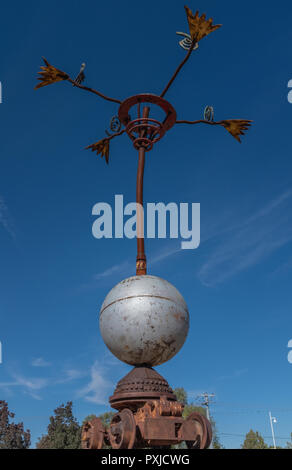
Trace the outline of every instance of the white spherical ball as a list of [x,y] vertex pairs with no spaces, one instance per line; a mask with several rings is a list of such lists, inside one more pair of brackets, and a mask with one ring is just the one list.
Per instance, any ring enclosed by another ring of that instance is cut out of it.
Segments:
[[104,301],[100,311],[100,317],[99,321],[102,338],[109,349],[118,359],[128,364],[136,366],[143,365],[156,366],[166,362],[178,353],[186,339],[189,327],[189,315],[187,306],[182,296],[174,286],[165,280],[154,276],[145,275],[143,276],[134,276],[119,283],[111,290]]

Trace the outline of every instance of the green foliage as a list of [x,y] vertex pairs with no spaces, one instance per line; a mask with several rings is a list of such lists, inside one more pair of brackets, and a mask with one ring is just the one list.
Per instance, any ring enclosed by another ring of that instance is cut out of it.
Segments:
[[218,434],[218,432],[216,424],[212,416],[210,419],[211,423],[213,436],[212,439],[212,445],[213,449],[224,449],[224,447],[221,443]]
[[254,430],[250,430],[246,435],[245,440],[242,446],[242,449],[268,449],[268,445],[264,442],[264,438],[257,432],[252,431]]
[[[106,412],[98,416],[99,420],[100,418],[102,422],[106,429],[108,429],[110,425],[111,421],[113,417],[116,413],[117,412],[110,411],[108,412]],[[104,445],[105,450],[106,449],[109,449],[110,447],[106,445]]]
[[213,434],[212,445],[214,450],[215,449],[224,449],[224,447],[221,443],[219,439],[219,438],[215,424],[213,427],[213,423],[211,419]]
[[292,432],[291,434],[291,442],[287,442],[286,449],[292,449]]
[[186,405],[188,401],[187,394],[187,393],[184,388],[176,388],[175,390],[174,388],[174,393],[176,396],[178,401]]
[[13,423],[10,423],[10,418],[14,418],[15,414],[9,411],[7,402],[0,400],[0,449],[27,449],[30,445],[30,431],[28,430],[24,431],[24,427],[22,422],[17,424]]
[[47,434],[40,438],[36,445],[37,449],[76,449],[81,448],[81,428],[73,414],[72,409],[72,402],[67,402],[66,406],[63,404],[54,410],[55,415],[50,417],[50,422],[47,429]]
[[89,415],[85,418],[84,419],[82,424],[84,424],[89,421],[91,421],[95,418],[97,418],[101,419],[102,422],[106,429],[107,428],[108,428],[113,417],[116,413],[112,411],[110,411],[99,415],[99,416],[94,415],[96,414],[91,414]]
[[98,418],[100,418],[102,422],[106,429],[107,428],[108,428],[113,417],[116,413],[111,411],[107,412],[106,412],[98,416]]
[[87,416],[83,419],[82,424],[83,425],[88,422],[93,420],[93,419],[97,417],[95,414],[91,414]]
[[183,418],[185,418],[185,419],[189,416],[194,412],[200,413],[206,417],[206,410],[204,407],[195,405],[192,403],[190,404],[185,405],[183,413]]

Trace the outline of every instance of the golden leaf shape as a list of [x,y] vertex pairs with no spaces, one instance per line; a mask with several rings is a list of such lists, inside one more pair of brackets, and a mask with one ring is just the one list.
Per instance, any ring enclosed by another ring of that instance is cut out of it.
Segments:
[[101,154],[101,157],[105,157],[106,162],[108,165],[109,159],[109,139],[105,138],[85,148],[87,149],[91,149],[92,151],[97,153],[97,155]]
[[213,19],[206,20],[206,14],[203,14],[200,18],[198,10],[194,16],[192,12],[186,5],[185,8],[189,25],[190,33],[193,41],[194,39],[197,43],[206,36],[208,35],[222,26],[221,24],[213,25]]
[[245,134],[245,131],[247,131],[251,125],[252,121],[250,120],[246,120],[234,119],[232,120],[224,120],[219,123],[221,125],[239,142],[241,143],[241,141],[240,136]]
[[37,79],[41,81],[35,88],[36,89],[64,80],[67,80],[69,77],[69,75],[62,71],[49,64],[49,63],[43,56],[43,60],[45,64],[45,66],[41,66],[41,71],[37,73],[41,76]]

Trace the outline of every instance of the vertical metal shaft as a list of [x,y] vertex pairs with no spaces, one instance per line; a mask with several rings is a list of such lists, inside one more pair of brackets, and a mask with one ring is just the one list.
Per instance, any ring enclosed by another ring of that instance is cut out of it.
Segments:
[[[141,146],[139,149],[139,155],[137,177],[136,193],[137,213],[137,247],[136,270],[136,275],[147,275],[147,264],[145,252],[144,241],[144,222],[143,199],[143,181],[144,177],[145,157],[145,147]],[[142,117],[146,119],[149,115],[150,109],[149,107],[144,107]],[[141,132],[141,138],[145,134],[145,130]]]

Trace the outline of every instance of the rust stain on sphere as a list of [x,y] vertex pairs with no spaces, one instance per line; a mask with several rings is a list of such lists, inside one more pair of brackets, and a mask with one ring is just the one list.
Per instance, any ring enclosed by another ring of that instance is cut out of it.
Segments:
[[117,358],[128,364],[136,366],[142,365],[155,366],[165,363],[177,354],[185,342],[189,327],[189,315],[187,306],[182,296],[174,286],[165,280],[154,276],[145,275],[143,276],[134,276],[119,283],[109,292],[101,308],[99,322],[101,334],[106,345]]

